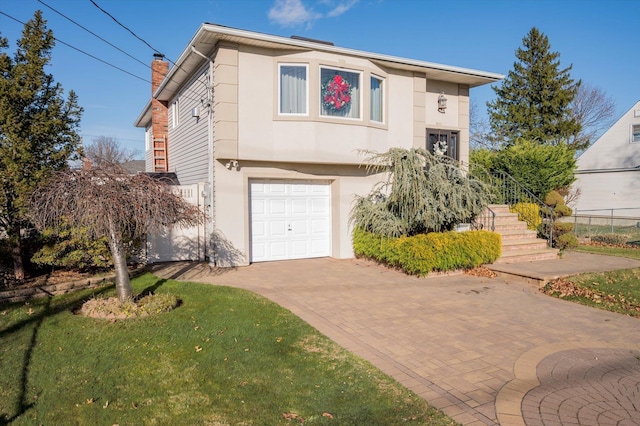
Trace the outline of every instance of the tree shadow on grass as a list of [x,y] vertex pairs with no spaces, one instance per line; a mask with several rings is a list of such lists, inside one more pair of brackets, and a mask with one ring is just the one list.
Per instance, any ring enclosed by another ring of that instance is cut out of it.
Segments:
[[[80,293],[67,295],[62,301],[58,300],[58,303],[52,304],[53,297],[48,296],[41,311],[0,331],[0,339],[11,334],[19,332],[29,326],[33,326],[28,346],[24,354],[20,375],[19,382],[16,387],[19,389],[18,396],[15,405],[16,409],[14,415],[9,417],[8,413],[0,413],[0,426],[8,425],[24,414],[36,404],[35,400],[30,402],[27,399],[27,386],[29,378],[28,375],[34,351],[38,341],[38,333],[44,321],[48,318],[65,311],[75,311],[87,298],[86,293]],[[114,285],[109,285],[93,290],[92,297],[99,295],[111,289]],[[18,304],[9,305],[7,306],[12,307]],[[37,300],[39,303],[42,299]]]
[[168,281],[167,279],[159,279],[153,284],[147,287],[140,292],[134,299],[136,302],[144,297],[155,294],[156,290],[161,287],[164,283]]

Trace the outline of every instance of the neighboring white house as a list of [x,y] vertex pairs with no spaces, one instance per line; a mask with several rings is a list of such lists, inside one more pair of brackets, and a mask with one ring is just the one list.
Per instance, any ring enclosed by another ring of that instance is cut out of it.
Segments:
[[[498,81],[504,76],[498,74],[342,48],[327,42],[296,37],[287,38],[203,23],[171,69],[162,57],[156,57],[152,64],[152,98],[134,124],[146,129],[146,170],[150,172],[174,172],[181,185],[197,185],[210,217],[202,244],[185,244],[190,249],[201,247],[208,250],[190,258],[201,259],[205,256],[218,265],[245,265],[252,262],[325,256],[348,258],[353,256],[349,215],[356,194],[365,195],[380,178],[363,167],[363,150],[384,152],[393,147],[420,147],[440,151],[461,161],[467,161],[469,149],[469,89]],[[155,258],[162,260],[185,258],[178,245]]]
[[640,217],[640,102],[638,102],[630,109],[592,145],[578,158],[575,187],[580,189],[581,194],[577,201],[574,209],[585,214],[602,215],[609,215],[614,208],[614,216]]

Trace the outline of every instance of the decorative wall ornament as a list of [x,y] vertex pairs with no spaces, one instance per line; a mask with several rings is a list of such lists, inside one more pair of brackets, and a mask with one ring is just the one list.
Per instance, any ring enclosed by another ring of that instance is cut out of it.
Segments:
[[446,154],[447,153],[448,145],[446,141],[445,140],[441,140],[436,142],[435,142],[433,146],[434,155],[438,156],[442,156]]
[[331,78],[326,80],[322,86],[321,90],[322,100],[322,104],[327,111],[340,112],[347,109],[351,102],[351,87],[347,81],[341,76],[337,74]]

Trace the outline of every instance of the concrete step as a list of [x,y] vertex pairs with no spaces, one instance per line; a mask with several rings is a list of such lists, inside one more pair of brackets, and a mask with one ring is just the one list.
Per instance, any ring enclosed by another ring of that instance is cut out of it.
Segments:
[[509,206],[507,205],[499,205],[491,204],[493,205],[489,205],[488,208],[495,213],[510,213]]
[[501,235],[503,242],[510,240],[537,239],[537,232],[533,230],[527,229],[517,229],[515,230],[503,230],[497,233]]
[[527,223],[518,221],[511,223],[495,223],[494,227],[494,231],[500,234],[506,231],[523,231],[523,232],[527,230]]
[[543,249],[547,248],[547,241],[542,239],[532,238],[534,239],[510,240],[503,241],[502,248],[502,253],[504,254],[519,251],[517,252]]
[[494,220],[495,223],[510,223],[517,222],[518,220],[518,215],[515,213],[496,213]]
[[502,264],[543,260],[549,260],[558,259],[559,250],[557,249],[544,248],[544,249],[504,252],[500,258],[493,263],[496,264]]

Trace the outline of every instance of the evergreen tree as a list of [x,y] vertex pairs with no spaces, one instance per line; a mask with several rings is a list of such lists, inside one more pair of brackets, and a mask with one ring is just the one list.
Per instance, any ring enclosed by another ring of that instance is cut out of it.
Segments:
[[497,97],[493,102],[487,102],[491,127],[497,139],[504,145],[513,145],[519,138],[536,141],[541,144],[559,145],[573,139],[581,130],[579,121],[571,114],[571,105],[580,85],[580,81],[575,82],[570,76],[571,66],[560,70],[559,53],[551,51],[548,37],[534,27],[523,39],[523,46],[516,51],[517,62],[499,87],[493,87]]
[[12,256],[16,279],[24,279],[25,274],[23,262],[23,234],[30,226],[27,216],[27,211],[30,197],[35,188],[53,171],[67,168],[69,160],[77,158],[77,152],[81,145],[81,139],[77,132],[79,126],[82,110],[78,105],[76,94],[72,90],[65,101],[62,87],[54,81],[53,76],[45,72],[45,67],[51,62],[51,52],[55,43],[52,31],[48,29],[40,11],[36,11],[33,19],[26,23],[13,58],[2,51],[8,48],[8,40],[0,36],[0,233],[7,239]]

